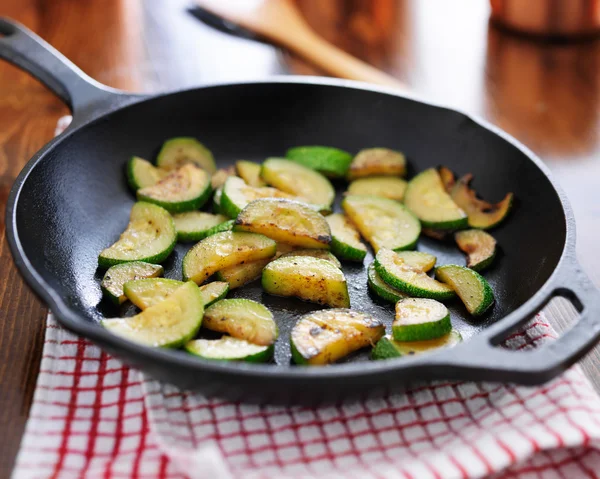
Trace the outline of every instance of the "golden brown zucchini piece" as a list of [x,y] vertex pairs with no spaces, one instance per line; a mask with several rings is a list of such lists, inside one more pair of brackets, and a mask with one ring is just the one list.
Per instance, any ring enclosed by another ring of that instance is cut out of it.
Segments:
[[403,153],[386,148],[371,148],[361,150],[354,158],[349,168],[347,175],[349,180],[353,180],[357,178],[373,176],[398,176],[403,177],[406,173],[406,159]]
[[331,240],[331,234],[329,226],[324,217],[304,203],[285,199],[273,198],[255,200],[248,204],[237,217],[234,228],[235,231],[243,231],[262,234],[278,242],[286,243],[294,246],[306,248],[329,249]]
[[293,359],[295,363],[305,365],[324,365],[332,363],[359,349],[375,345],[380,338],[385,334],[385,327],[381,321],[368,314],[346,309],[330,309],[313,312],[302,317],[293,328],[290,340]]
[[350,300],[346,280],[342,271],[326,260],[310,257],[283,257],[269,263],[263,270],[262,279],[262,287],[268,293],[279,296],[293,296],[308,301],[335,307],[350,307]]
[[512,206],[514,193],[507,193],[505,197],[500,202],[493,204],[478,198],[476,192],[469,186],[473,176],[468,173],[458,180],[452,189],[451,196],[454,202],[468,214],[468,225],[473,228],[484,229],[489,229],[494,227],[501,223],[508,215]]
[[276,242],[262,235],[242,232],[225,232],[212,235],[203,240],[190,249],[183,259],[183,276],[184,280],[190,279],[199,284],[203,283],[213,274],[226,268],[247,262],[270,258],[276,254]]

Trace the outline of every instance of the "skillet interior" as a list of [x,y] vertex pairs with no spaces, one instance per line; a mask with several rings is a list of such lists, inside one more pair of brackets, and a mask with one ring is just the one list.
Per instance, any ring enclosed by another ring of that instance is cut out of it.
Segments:
[[[466,338],[515,310],[540,289],[556,267],[564,247],[566,230],[563,207],[550,181],[522,151],[460,113],[403,98],[365,90],[301,83],[259,83],[220,86],[177,93],[135,104],[90,124],[52,148],[30,173],[23,186],[17,206],[17,232],[25,255],[44,280],[87,322],[132,311],[120,311],[101,299],[96,254],[114,241],[125,227],[134,198],[125,181],[124,164],[132,154],[153,159],[162,140],[176,136],[196,136],[212,150],[221,168],[240,158],[261,161],[266,157],[282,155],[289,146],[308,144],[332,145],[354,152],[364,147],[385,146],[406,152],[413,172],[432,166],[447,165],[460,175],[471,171],[475,176],[474,186],[487,199],[497,201],[508,191],[514,191],[518,202],[509,220],[493,233],[502,249],[496,264],[486,275],[497,297],[496,305],[484,318],[473,323],[458,301],[449,304],[455,326]],[[263,295],[258,283],[229,294],[252,298],[265,303],[276,314],[281,336],[276,349],[276,363],[289,366],[288,334],[298,314],[319,308],[315,305]],[[364,267],[349,265],[345,266],[353,308],[372,313],[391,323],[393,306],[377,301],[367,291]],[[464,257],[453,244],[445,244],[424,238],[418,248],[438,255],[438,264],[464,263]],[[189,246],[179,246],[166,264],[166,276],[180,279],[182,258]],[[350,359],[365,360],[365,353]]]

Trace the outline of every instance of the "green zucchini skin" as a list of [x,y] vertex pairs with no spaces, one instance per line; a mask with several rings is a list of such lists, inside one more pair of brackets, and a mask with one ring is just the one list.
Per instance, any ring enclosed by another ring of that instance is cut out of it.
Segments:
[[177,232],[177,238],[178,242],[196,242],[205,238],[211,230],[229,220],[223,215],[210,215],[212,214],[196,211],[173,215]]
[[497,254],[497,250],[494,250],[494,253],[486,258],[486,259],[479,262],[468,267],[478,272],[484,271],[485,270],[489,268],[493,263],[495,259]]
[[[212,195],[212,189],[210,181],[210,176],[204,171],[197,167],[185,165],[185,166],[166,177],[160,182],[153,186],[146,188],[139,189],[136,194],[139,201],[143,201],[155,204],[164,208],[171,213],[179,213],[197,210],[203,206]],[[185,199],[163,199],[169,188],[160,190],[165,182],[177,182],[177,178],[171,175],[183,175],[188,174],[198,182],[195,189],[190,192]]]
[[408,208],[396,201],[384,197],[372,196],[349,195],[344,198],[341,204],[343,210],[359,232],[371,245],[376,253],[382,248],[391,249],[395,251],[410,250],[415,248],[421,231],[421,224],[417,218]]
[[291,148],[286,151],[286,158],[301,164],[317,171],[331,178],[344,178],[352,161],[353,157],[350,153],[337,148],[322,146],[300,146]]
[[290,341],[290,348],[291,352],[292,360],[294,363],[300,366],[304,366],[308,365],[308,360],[301,354],[293,341]]
[[225,216],[226,216],[221,206],[221,203],[223,187],[218,187],[214,192],[212,200],[213,202],[212,206],[212,210],[213,214],[221,214]]
[[375,269],[375,265],[371,263],[368,268],[367,273],[367,281],[369,289],[377,296],[384,300],[395,304],[400,300],[407,297],[407,295],[384,282],[379,276]]
[[379,340],[373,349],[370,357],[374,360],[383,360],[399,358],[403,356],[394,344],[395,342],[391,336],[385,336]]
[[[466,267],[455,265],[446,265],[436,268],[436,278],[452,287],[463,302],[469,313],[474,316],[482,316],[494,304],[495,300],[492,288],[484,277],[472,269]],[[480,299],[473,304],[474,294],[480,295]]]
[[194,163],[211,174],[215,173],[217,169],[212,152],[195,138],[191,137],[177,137],[166,140],[157,156],[156,162],[157,166],[167,169],[172,169],[177,168],[188,162]]
[[128,160],[126,167],[126,173],[129,186],[134,192],[141,188],[154,185],[163,177],[166,175],[166,172],[156,167],[146,160],[139,157],[133,156]]
[[[447,192],[440,176],[437,170],[431,168],[420,173],[409,182],[404,195],[404,203],[408,209],[412,211],[417,218],[421,221],[423,228],[438,230],[458,230],[468,227],[468,218],[466,213],[455,203]],[[434,195],[438,205],[431,205],[432,199]],[[425,202],[424,195],[429,195],[429,200]]]
[[488,233],[482,230],[476,229],[460,231],[455,234],[455,240],[459,248],[468,255],[467,267],[479,272],[491,266],[496,256],[497,250],[496,240]]
[[206,238],[215,234],[232,230],[235,223],[235,220],[228,220],[205,231],[202,239]]
[[462,342],[462,336],[458,331],[453,330],[448,334],[435,340],[421,341],[403,342],[394,340],[391,335],[387,335],[379,340],[373,349],[371,357],[374,360],[380,360],[393,359],[426,353],[445,348],[453,347]]
[[331,241],[330,245],[332,253],[341,260],[362,262],[366,256],[367,252],[366,246],[361,242],[359,233],[356,229],[343,214],[333,214],[326,217],[331,230]]
[[[392,325],[392,329],[394,340],[399,341],[420,341],[436,339],[449,333],[452,329],[450,314],[447,308],[442,304],[432,299],[416,298],[406,298],[396,302],[396,317]],[[428,311],[429,315],[424,315],[421,311]]]
[[205,308],[207,308],[220,300],[225,299],[230,289],[228,282],[215,281],[210,283],[200,286],[200,290],[205,304]]
[[332,239],[330,245],[332,253],[337,257],[342,260],[347,261],[359,262],[363,262],[365,258],[367,253],[366,249],[364,250],[354,247],[342,241],[335,236],[332,236]]
[[119,305],[123,303],[127,300],[123,287],[127,281],[144,278],[151,278],[161,276],[164,272],[164,268],[160,265],[153,264],[137,261],[119,264],[108,269],[104,276],[101,284],[101,288],[104,295],[111,300],[114,304]]
[[376,256],[374,263],[376,271],[379,275],[387,284],[411,297],[428,298],[443,301],[453,299],[456,294],[449,286],[439,283],[428,276],[424,272],[411,268],[410,274],[406,274],[402,271],[395,271],[392,265],[388,264],[390,254],[388,250],[382,249]]
[[261,178],[268,184],[282,191],[293,195],[306,202],[315,205],[319,205],[319,211],[325,213],[329,211],[335,199],[335,189],[329,180],[323,175],[317,171],[291,160],[279,158],[268,158],[263,164],[261,168]]
[[[217,340],[207,340],[203,339],[190,341],[185,346],[185,350],[189,353],[207,360],[220,361],[240,361],[254,363],[263,363],[268,361],[272,358],[274,350],[274,345],[264,346],[258,346],[241,339],[225,336]],[[212,344],[218,346],[224,342],[233,344],[238,343],[243,347],[247,344],[255,351],[249,354],[242,352],[237,356],[232,354],[228,357],[220,357],[213,355],[208,355],[202,351],[202,345]]]
[[[177,236],[174,222],[170,214],[164,209],[156,205],[145,202],[136,202],[132,208],[130,218],[130,224],[119,240],[109,247],[104,249],[99,255],[98,260],[99,267],[106,268],[119,264],[134,261],[139,261],[147,263],[162,263],[172,253],[177,241]],[[153,250],[142,253],[138,250],[136,255],[123,253],[119,254],[115,254],[111,252],[119,243],[123,236],[129,236],[133,230],[130,227],[132,221],[138,220],[146,216],[151,217],[155,225],[159,221],[162,227],[161,240],[160,245],[156,245]]]
[[[152,347],[179,348],[190,340],[196,335],[202,324],[204,311],[204,305],[200,291],[196,284],[189,282],[182,285],[163,301],[146,309],[135,316],[127,318],[111,318],[102,320],[101,325],[113,333],[130,341]],[[171,318],[167,323],[162,320],[165,316]]]

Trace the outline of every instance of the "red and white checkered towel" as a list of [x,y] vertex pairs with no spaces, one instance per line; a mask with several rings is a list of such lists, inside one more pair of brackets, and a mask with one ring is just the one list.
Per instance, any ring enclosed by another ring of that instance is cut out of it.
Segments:
[[[415,386],[406,393],[369,401],[316,408],[247,405],[206,398],[153,380],[121,364],[89,342],[61,329],[50,315],[40,373],[29,420],[13,476],[17,479],[36,478],[237,478],[361,478],[470,478],[491,476],[497,478],[600,478],[600,400],[577,366],[545,386],[532,388],[485,383],[439,382]],[[555,336],[542,313],[506,343],[516,349],[535,347]]]
[[[14,479],[128,478],[253,479],[347,478],[366,479],[436,479],[492,477],[496,479],[562,478],[567,479],[600,478],[600,399],[577,366],[543,387],[528,388],[511,385],[457,382],[437,382],[415,386],[407,392],[381,399],[316,408],[247,405],[206,398],[158,382],[121,364],[91,343],[64,330],[49,315],[42,362],[30,415],[13,475]],[[541,313],[520,332],[511,335],[505,346],[515,349],[538,347],[556,335]],[[57,131],[64,129],[71,119],[62,119]]]

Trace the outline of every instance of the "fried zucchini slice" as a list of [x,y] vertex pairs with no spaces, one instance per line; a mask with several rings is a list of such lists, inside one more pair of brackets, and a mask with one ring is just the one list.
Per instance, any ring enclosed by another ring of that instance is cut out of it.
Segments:
[[264,346],[256,345],[242,339],[235,338],[228,336],[224,336],[215,340],[199,339],[188,342],[185,346],[185,350],[190,353],[205,359],[227,361],[241,361],[255,363],[260,363],[268,361],[272,358],[274,350],[274,345]]
[[474,316],[479,316],[485,313],[493,304],[495,300],[492,289],[484,277],[472,269],[456,265],[445,265],[440,267],[436,268],[436,278],[451,287],[461,299],[469,313]]
[[491,265],[496,255],[496,240],[488,233],[484,231],[476,229],[459,231],[455,235],[455,240],[459,248],[462,251],[467,254],[467,267],[479,271],[484,269]]
[[448,168],[443,166],[439,168],[439,172],[440,178],[443,184],[446,191],[450,194],[455,183],[455,177],[453,172]]
[[427,272],[431,270],[435,266],[437,259],[434,255],[428,253],[417,251],[396,251],[396,256],[404,261],[405,264],[415,269],[423,272]]
[[322,205],[325,209],[330,208],[335,198],[335,190],[327,178],[316,171],[303,165],[290,160],[275,158],[269,158],[262,164],[261,175],[262,179],[272,186],[282,191],[286,192],[315,205]]
[[200,284],[206,281],[213,273],[238,264],[274,257],[276,251],[276,242],[263,235],[243,232],[223,232],[209,236],[190,249],[183,259],[183,278],[186,280],[190,279]]
[[389,176],[374,176],[357,179],[351,182],[348,187],[347,194],[351,195],[374,196],[379,196],[393,200],[399,201],[403,200],[405,191],[407,186],[407,182],[401,178]]
[[228,179],[224,186],[220,202],[220,206],[223,212],[231,218],[236,218],[243,209],[251,202],[257,199],[270,198],[283,198],[295,200],[299,198],[271,187],[256,187],[248,186],[241,178],[233,177]]
[[386,148],[368,148],[360,151],[354,158],[348,170],[347,176],[350,181],[359,178],[373,176],[397,176],[402,177],[406,175],[406,159],[403,153]]
[[165,300],[177,289],[184,284],[184,282],[165,278],[149,278],[147,279],[140,279],[129,281],[124,284],[124,293],[131,302],[140,309],[144,310]]
[[201,143],[197,139],[189,137],[177,137],[165,141],[157,157],[157,166],[169,170],[176,169],[187,163],[193,163],[205,170],[212,175],[217,170],[212,153]]
[[[133,280],[125,283],[124,290],[126,297],[136,306],[142,310],[159,303],[167,298],[178,288],[185,283],[180,281],[162,278]],[[224,298],[229,290],[229,284],[218,281],[206,284],[200,287],[200,291],[206,308],[207,307],[217,301]]]
[[337,148],[322,146],[300,146],[288,149],[286,153],[286,158],[294,161],[319,172],[327,177],[336,178],[344,178],[352,161],[353,157],[350,153]]
[[152,186],[165,177],[168,173],[167,171],[156,167],[148,161],[136,156],[134,156],[128,161],[126,170],[127,172],[128,183],[132,190],[136,191],[141,188]]
[[215,234],[223,232],[232,231],[233,227],[235,223],[235,220],[228,220],[215,226],[211,228],[205,232],[205,238],[206,238]]
[[342,266],[338,259],[330,252],[326,250],[320,249],[297,249],[281,255],[281,257],[307,256],[326,260],[332,263],[336,267],[341,269]]
[[374,263],[371,263],[367,270],[367,283],[370,290],[376,295],[382,299],[389,302],[396,303],[401,299],[406,298],[406,294],[396,289],[384,282],[376,271]]
[[331,249],[334,255],[343,260],[362,262],[366,256],[367,250],[365,245],[361,242],[359,233],[351,222],[342,214],[333,214],[326,217],[326,220],[330,227],[332,236]]
[[300,318],[292,330],[290,341],[292,358],[296,364],[313,366],[330,364],[346,356],[355,351],[375,344],[385,333],[385,327],[381,321],[368,314],[346,309],[329,309],[310,313]]
[[450,333],[439,338],[425,341],[408,341],[410,342],[395,341],[390,334],[381,338],[373,350],[372,355],[372,359],[377,360],[389,359],[425,353],[444,348],[447,348],[455,346],[462,341],[462,337],[458,331],[452,330]]
[[421,270],[414,268],[409,265],[396,253],[388,249],[382,249],[377,254],[374,262],[376,271],[383,280],[391,286],[410,296],[435,299],[441,301],[451,299],[456,296],[454,290],[448,285],[441,283],[430,277]]
[[267,293],[279,296],[293,296],[308,301],[333,307],[350,307],[350,300],[346,280],[342,271],[326,260],[310,257],[297,257],[279,258],[269,263],[264,269],[262,275],[262,287]]
[[177,232],[177,240],[180,242],[196,242],[201,240],[208,236],[210,231],[219,232],[213,229],[229,220],[225,215],[216,215],[199,211],[191,211],[173,215],[173,218]]
[[331,241],[331,232],[327,222],[323,216],[305,204],[300,202],[278,198],[268,198],[253,201],[246,206],[238,216],[235,222],[234,231],[244,231],[262,234],[278,242],[286,243],[297,247],[323,249],[329,249]]
[[221,208],[221,202],[223,187],[220,187],[215,190],[213,197],[213,201],[212,210],[214,214],[224,214],[224,213]]
[[130,220],[126,230],[121,235],[118,241],[101,252],[98,260],[99,266],[107,268],[114,265],[134,261],[141,261],[149,263],[159,263],[165,260],[170,254],[175,246],[177,237],[174,223],[172,217],[166,210],[159,206],[145,202],[138,202],[133,205],[130,215]]
[[247,185],[254,187],[263,187],[267,184],[260,178],[261,165],[250,161],[242,160],[237,161],[235,166],[236,170],[238,176],[242,178]]
[[230,289],[228,282],[214,281],[201,286],[200,285],[200,290],[206,307],[207,307],[225,298]]
[[445,306],[436,300],[424,298],[405,298],[400,300],[396,304],[396,313],[395,318],[392,324],[392,331],[394,339],[398,341],[419,341],[435,339],[443,336],[449,333],[452,329],[449,311]]
[[468,216],[468,226],[472,228],[485,229],[490,229],[499,225],[508,215],[511,209],[513,202],[514,193],[507,193],[503,200],[495,204],[479,199],[476,192],[469,186],[472,179],[472,175],[468,174],[460,178],[452,188],[451,195],[453,201],[465,211]]
[[210,177],[206,171],[192,164],[187,164],[173,171],[154,185],[139,189],[137,193],[138,200],[156,204],[168,210],[169,212],[176,213],[195,210],[203,206],[209,198],[211,193]]
[[[367,274],[367,283],[371,291],[382,299],[394,303],[406,297],[406,294],[394,288],[381,279],[375,268],[374,262],[368,267]],[[430,254],[416,251],[400,251],[395,254],[404,261],[409,266],[420,271],[426,272],[432,269],[435,265],[436,261],[436,257]]]
[[274,343],[278,335],[278,330],[272,314],[263,304],[247,299],[224,299],[210,306],[205,312],[203,327],[215,331],[228,334],[235,338],[242,339],[254,344],[268,346]]
[[466,213],[457,205],[446,191],[439,174],[433,167],[422,172],[411,180],[408,184],[405,194],[404,203],[419,219],[424,227],[439,230],[458,229],[467,227],[468,221]]
[[236,265],[217,272],[215,277],[220,281],[227,282],[231,289],[238,288],[258,279],[261,278],[263,268],[272,260],[268,258]]
[[376,253],[382,248],[387,248],[397,251],[415,248],[421,230],[421,226],[418,220],[408,209],[398,202],[381,197],[369,196],[349,195],[342,201],[342,207],[353,224],[357,227],[361,234],[371,245]]
[[124,284],[129,281],[144,278],[152,278],[162,275],[164,271],[163,267],[159,265],[136,261],[120,264],[110,267],[106,272],[101,283],[101,287],[103,294],[109,298],[114,303],[118,305],[121,304],[127,300],[123,288]]
[[146,309],[134,317],[107,319],[101,321],[102,326],[117,335],[134,342],[153,347],[167,347],[176,348],[186,343],[195,336],[201,326],[204,312],[204,303],[198,286],[192,282],[188,282],[178,287],[166,300]]

